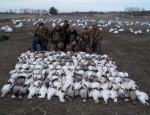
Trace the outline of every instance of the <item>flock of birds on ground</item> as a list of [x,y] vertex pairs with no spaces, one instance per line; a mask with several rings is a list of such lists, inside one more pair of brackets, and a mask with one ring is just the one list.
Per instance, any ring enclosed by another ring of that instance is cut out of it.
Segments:
[[[101,20],[88,19],[85,17],[86,18],[78,19],[68,19],[69,23],[75,27],[80,27],[89,26],[89,30],[90,29],[92,28],[91,23],[97,23],[100,30],[101,30],[102,32],[103,28],[109,28],[109,31],[107,32],[117,34],[121,32],[128,31],[129,31],[134,34],[136,34],[149,33],[150,31],[150,22],[146,21],[133,21],[119,20],[119,18],[117,17],[114,19],[107,20],[103,20],[99,19]],[[64,19],[62,18],[57,19],[53,18],[49,18],[45,19],[40,18],[38,19],[28,19],[16,20],[12,20],[12,21],[15,26],[15,28],[21,28],[23,25],[31,22],[33,26],[40,24],[39,23],[39,22],[48,23],[46,24],[51,23],[51,26],[54,27],[55,27],[58,22],[62,27]],[[2,26],[1,29],[2,30],[6,32],[12,32],[13,30],[10,26],[6,25],[8,26]],[[135,28],[135,26],[137,26],[141,27],[140,29]],[[141,28],[144,27],[146,27],[142,30]],[[127,30],[126,27],[127,27],[129,26],[129,27]]]
[[106,55],[98,55],[95,53],[91,54],[83,52],[64,52],[56,51],[58,52],[52,51],[38,51],[34,52],[28,51],[24,53],[23,52],[19,58],[18,56],[18,61],[15,66],[15,69],[10,71],[10,77],[7,84],[3,85],[1,92],[1,97],[5,97],[10,91],[12,94],[12,98],[18,98],[22,99],[26,94],[28,99],[34,99],[36,94],[40,98],[47,98],[47,100],[51,100],[53,96],[57,96],[61,102],[65,102],[66,100],[73,101],[77,96],[81,98],[83,103],[87,102],[88,98],[93,98],[95,103],[100,103],[103,99],[106,105],[111,98],[116,104],[120,98],[125,101],[130,101],[135,105],[137,100],[138,100],[145,105],[149,105],[147,101],[150,100],[148,96],[145,92],[141,91],[134,80],[132,80],[127,72],[122,72],[117,70],[116,62],[114,61]]

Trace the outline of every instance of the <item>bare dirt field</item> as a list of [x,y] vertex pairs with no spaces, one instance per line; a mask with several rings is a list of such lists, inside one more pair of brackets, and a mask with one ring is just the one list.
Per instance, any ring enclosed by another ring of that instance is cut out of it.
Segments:
[[[129,102],[125,102],[119,99],[117,104],[110,99],[107,105],[103,104],[103,100],[101,99],[99,104],[95,104],[93,100],[89,98],[87,103],[82,103],[80,98],[78,97],[73,100],[73,102],[60,103],[57,97],[53,97],[51,101],[47,101],[47,99],[38,99],[37,96],[32,100],[28,100],[26,96],[22,100],[16,99],[11,99],[11,94],[9,94],[4,98],[0,99],[0,115],[150,115],[150,106],[145,106],[137,100],[137,105],[133,105]],[[102,47],[102,53],[107,55],[115,60],[118,68],[117,70],[129,72],[130,78],[134,80],[140,88],[150,96],[150,37],[150,33],[143,32],[142,34],[136,35],[132,34],[127,30],[124,32],[117,34],[108,33],[109,28],[104,28],[102,32],[103,36]],[[5,33],[0,30],[0,35],[6,35],[10,36],[10,40],[0,42],[0,89],[2,88],[3,84],[5,84],[10,77],[9,72],[10,70],[14,69],[15,65],[18,60],[17,59],[20,55],[22,53],[28,50],[31,46],[32,37],[28,36],[28,32],[33,32],[37,26],[34,26],[30,23],[28,23],[21,28],[15,28],[10,19],[25,18],[38,18],[41,16],[32,16],[30,15],[26,16],[22,15],[18,17],[18,15],[12,15],[7,16],[3,14],[4,15],[0,15],[0,27],[8,24],[15,30],[11,33]],[[80,16],[66,16],[68,17],[61,16],[57,16],[52,18],[58,18],[63,17],[63,19],[67,18],[73,19],[84,18]],[[105,17],[100,18],[106,20],[113,19],[113,17]],[[86,17],[89,19],[99,19],[99,17],[94,17]],[[146,21],[143,19],[136,19],[139,21]],[[47,28],[51,29],[50,23]],[[124,20],[132,20],[130,19],[121,19]],[[53,16],[46,16],[51,18]],[[135,28],[140,28],[139,26]],[[45,16],[43,18],[47,17]]]

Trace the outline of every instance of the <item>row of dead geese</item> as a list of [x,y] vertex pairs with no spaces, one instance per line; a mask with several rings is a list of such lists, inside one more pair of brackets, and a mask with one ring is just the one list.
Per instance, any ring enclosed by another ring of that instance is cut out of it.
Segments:
[[127,101],[131,100],[133,104],[136,104],[136,100],[138,100],[145,105],[150,105],[146,101],[150,99],[147,94],[139,89],[139,88],[136,84],[136,82],[129,78],[129,74],[126,72],[121,72],[117,71],[116,61],[114,61],[106,55],[89,54],[84,52],[57,52],[53,51],[49,52],[32,52],[28,51],[23,53],[18,58],[18,62],[15,66],[15,69],[10,71],[10,78],[6,84],[2,88],[1,93],[2,91],[1,97],[5,97],[7,93],[12,92],[12,98],[20,97],[18,98],[22,99],[24,95],[28,95],[27,98],[30,99],[34,98],[35,95],[39,95],[38,98],[43,98],[47,97],[47,100],[51,100],[52,96],[57,96],[61,102],[65,102],[67,97],[71,102],[76,96],[80,96],[83,102],[87,102],[87,98],[93,98],[95,103],[99,103],[101,97],[107,105],[109,98],[116,102],[120,99]]

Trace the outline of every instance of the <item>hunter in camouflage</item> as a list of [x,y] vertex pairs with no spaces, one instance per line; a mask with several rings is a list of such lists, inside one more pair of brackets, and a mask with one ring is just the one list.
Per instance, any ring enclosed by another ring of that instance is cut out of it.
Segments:
[[54,51],[59,50],[64,51],[64,46],[65,38],[65,34],[63,30],[60,26],[60,24],[57,24],[55,28],[50,32],[50,39],[51,37],[49,45],[49,50],[51,51],[56,50]]
[[40,47],[41,51],[46,50],[47,50],[48,40],[49,35],[49,31],[48,28],[47,28],[43,25],[45,24],[41,22],[40,24],[39,22],[39,26],[36,30],[34,34],[34,40],[32,42],[32,47],[34,51],[37,51],[37,44],[40,44]]
[[96,23],[94,23],[91,31],[90,32],[92,33],[93,39],[93,46],[92,48],[94,53],[95,52],[98,54],[102,53],[101,52],[101,44],[102,36],[101,32],[98,27]]
[[81,47],[81,51],[87,52],[88,53],[92,53],[93,39],[93,37],[90,32],[89,32],[87,27],[84,27],[84,29],[80,37],[79,41],[81,46],[79,47]]

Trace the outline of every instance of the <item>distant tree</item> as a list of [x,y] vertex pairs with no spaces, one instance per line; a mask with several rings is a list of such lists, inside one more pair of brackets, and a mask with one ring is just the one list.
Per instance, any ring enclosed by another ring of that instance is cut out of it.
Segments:
[[17,9],[15,9],[15,13],[17,13]]
[[49,13],[53,15],[57,15],[58,14],[58,10],[54,7],[52,7],[49,9]]
[[9,13],[14,13],[13,9],[9,9]]
[[6,10],[5,13],[8,13],[8,10]]
[[48,14],[47,10],[43,9],[41,10],[41,14],[47,15]]
[[145,11],[147,11],[143,8],[141,8],[140,12],[140,16],[143,17],[145,15]]
[[140,8],[136,7],[131,8],[133,9],[132,13],[133,12],[134,19],[136,16],[138,19],[140,12]]
[[135,7],[126,7],[124,11],[126,14],[127,15],[130,17],[132,15],[135,19],[137,17],[138,18],[143,16],[144,14],[145,16],[145,11],[147,11],[143,8]]
[[21,9],[19,9],[19,13],[23,13],[23,10]]
[[133,11],[133,7],[126,7],[125,9],[126,15],[128,15],[130,17]]

